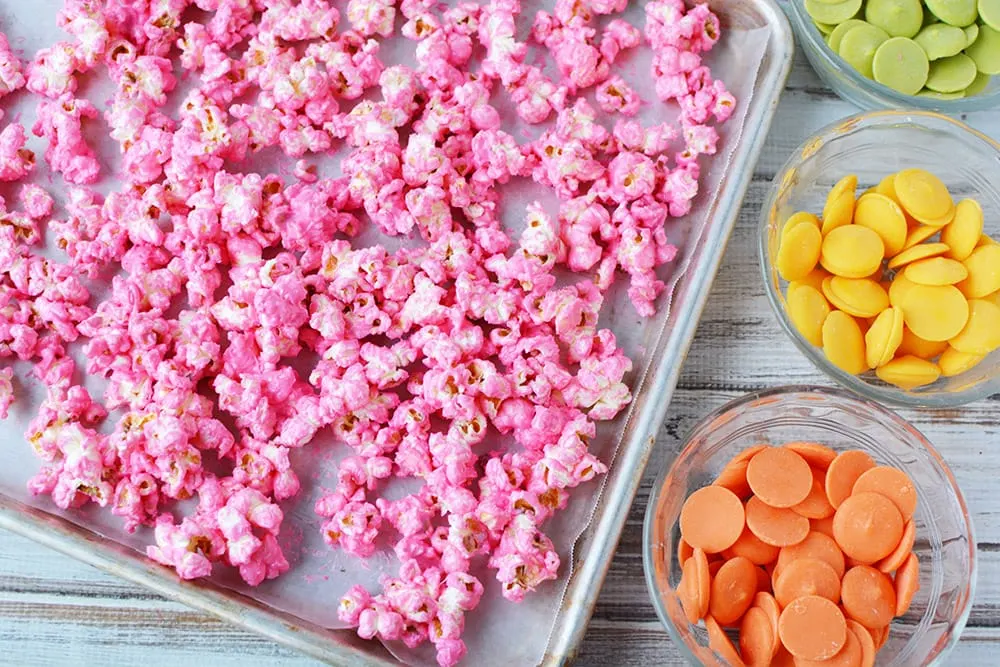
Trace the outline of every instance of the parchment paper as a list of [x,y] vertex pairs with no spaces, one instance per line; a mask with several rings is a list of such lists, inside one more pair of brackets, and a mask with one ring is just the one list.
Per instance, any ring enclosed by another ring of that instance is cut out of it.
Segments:
[[[312,512],[315,501],[336,483],[336,463],[350,452],[347,447],[324,435],[292,456],[303,486],[299,496],[282,504],[286,516],[280,540],[292,567],[288,574],[253,589],[243,584],[235,573],[219,567],[213,579],[271,606],[329,628],[343,627],[336,617],[337,600],[352,584],[361,583],[376,592],[380,574],[397,570],[391,549],[362,561],[325,546],[320,534],[321,520]],[[742,131],[743,120],[771,30],[724,29],[723,37],[709,58],[715,76],[722,79],[738,99],[736,114],[719,130],[722,138],[717,156],[704,160],[701,190],[691,215],[668,221],[668,239],[680,248],[675,262],[663,268],[661,277],[669,286],[660,299],[657,316],[648,320],[638,317],[627,296],[628,279],[621,275],[606,298],[600,325],[611,328],[635,365],[627,379],[634,389],[652,361],[647,352],[667,319],[672,293],[690,261],[690,250],[708,223],[707,211],[718,190]],[[484,667],[537,664],[541,659],[572,568],[572,546],[589,522],[603,486],[599,480],[574,490],[569,507],[544,526],[563,560],[560,579],[546,584],[520,604],[505,602],[491,573],[482,568],[479,573],[488,590],[479,608],[468,615],[465,636],[470,651],[464,663]],[[46,498],[31,497],[24,485],[41,467],[22,435],[44,396],[44,389],[30,377],[28,364],[15,364],[18,397],[9,419],[0,423],[0,493],[61,516],[143,552],[153,537],[148,529],[129,536],[121,530],[120,520],[92,505],[80,511],[61,512]],[[61,0],[16,0],[0,5],[0,25],[16,49],[29,59],[37,49],[67,38],[54,24]],[[649,47],[641,47],[616,63],[616,71],[641,93],[645,104],[637,119],[647,126],[677,117],[676,105],[662,105],[653,94]],[[519,230],[525,205],[537,200],[554,216],[559,203],[548,190],[527,180],[504,185],[501,193],[504,223]],[[591,449],[608,463],[618,447],[628,411],[612,422],[601,424]],[[33,136],[28,145],[40,158],[34,179],[57,199],[57,217],[66,194],[61,178],[49,175],[41,158],[45,144]],[[107,176],[115,174],[120,163],[116,146],[108,140],[104,121],[89,124]],[[30,130],[37,100],[21,94],[3,101],[8,112],[0,127],[16,118]],[[382,53],[385,63],[410,62],[413,44],[402,38],[385,43]],[[399,659],[413,665],[434,665],[433,648],[415,651],[394,645],[389,647]],[[528,126],[508,113],[504,128],[522,142],[539,135],[548,125]],[[109,86],[94,81],[83,86],[81,93],[97,104],[108,98]],[[536,10],[552,2],[526,2],[519,26],[522,39]],[[414,479],[388,486],[383,495],[394,499],[416,490]],[[639,28],[645,23],[641,3],[633,3],[624,17]],[[320,176],[338,175],[340,155],[320,163]],[[356,246],[379,242],[396,246],[370,230],[358,239]],[[289,171],[290,161],[279,163],[258,162],[255,169]],[[84,382],[96,398],[101,396],[103,382],[89,378]],[[0,183],[0,193],[13,206],[16,189]],[[96,189],[106,192],[115,187],[109,176]],[[102,292],[95,288],[95,306]],[[609,128],[615,119],[603,117]]]

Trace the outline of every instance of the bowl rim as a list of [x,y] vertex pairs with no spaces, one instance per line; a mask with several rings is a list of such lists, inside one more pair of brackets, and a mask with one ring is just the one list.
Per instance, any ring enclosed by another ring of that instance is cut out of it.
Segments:
[[[876,401],[855,394],[842,388],[803,384],[777,386],[751,392],[730,400],[707,414],[686,431],[684,444],[659,472],[649,494],[643,518],[642,543],[643,568],[649,597],[659,619],[688,664],[701,664],[683,638],[667,612],[660,596],[666,592],[658,587],[653,572],[653,525],[657,507],[667,479],[671,476],[678,461],[697,445],[691,436],[732,411],[775,397],[798,394],[833,397],[869,408],[901,426],[930,456],[943,473],[957,502],[967,531],[969,548],[969,576],[965,587],[963,608],[955,620],[948,639],[929,666],[941,665],[957,644],[970,616],[975,598],[978,575],[978,544],[972,516],[962,491],[949,465],[941,454],[921,431],[894,411]],[[671,562],[676,558],[676,553],[669,553]]]
[[928,97],[924,98],[913,95],[906,95],[864,76],[838,54],[831,49],[824,37],[804,8],[804,0],[788,0],[784,4],[790,5],[789,9],[796,32],[808,45],[807,51],[821,58],[824,64],[833,68],[844,76],[854,87],[862,89],[872,97],[872,101],[889,108],[914,107],[926,110],[934,110],[946,113],[959,113],[993,109],[1000,105],[1000,88],[990,93],[952,100],[944,100]]
[[826,125],[799,145],[776,172],[760,211],[757,232],[758,263],[768,301],[781,327],[797,348],[814,366],[831,380],[863,397],[896,407],[951,408],[984,399],[1000,390],[1000,373],[971,387],[957,391],[912,392],[889,386],[879,386],[837,368],[826,359],[821,350],[804,339],[791,322],[780,300],[780,283],[774,283],[769,268],[768,232],[771,222],[771,211],[788,175],[795,166],[831,140],[842,134],[866,129],[865,124],[896,121],[926,128],[932,123],[942,125],[979,141],[994,152],[1000,162],[1000,142],[954,118],[938,112],[912,109],[900,110],[876,110],[857,113]]

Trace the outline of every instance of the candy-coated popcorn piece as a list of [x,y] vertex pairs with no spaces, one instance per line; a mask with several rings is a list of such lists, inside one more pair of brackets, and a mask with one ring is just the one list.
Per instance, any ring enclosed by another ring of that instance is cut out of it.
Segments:
[[23,73],[23,65],[10,46],[6,35],[0,32],[0,98],[23,87],[26,83],[26,79]]
[[23,178],[32,171],[35,165],[35,156],[33,152],[25,148],[27,136],[23,126],[19,123],[9,123],[0,133],[0,181],[16,181]]

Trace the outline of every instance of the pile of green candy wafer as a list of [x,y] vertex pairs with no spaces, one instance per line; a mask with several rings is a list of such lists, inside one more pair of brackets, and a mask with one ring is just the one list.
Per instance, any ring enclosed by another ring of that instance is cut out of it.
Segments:
[[828,46],[861,74],[904,94],[943,99],[955,99],[975,95],[985,90],[991,76],[1000,74],[1000,0],[799,0],[825,37]]

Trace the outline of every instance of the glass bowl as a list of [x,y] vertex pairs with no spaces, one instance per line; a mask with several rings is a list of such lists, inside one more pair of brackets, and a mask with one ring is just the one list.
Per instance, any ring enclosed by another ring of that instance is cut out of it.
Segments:
[[984,91],[974,96],[952,100],[944,100],[903,94],[862,75],[829,47],[825,39],[805,9],[804,0],[789,0],[784,3],[801,47],[810,63],[821,79],[842,98],[863,109],[885,109],[912,108],[954,114],[959,114],[970,111],[994,109],[1000,105],[1000,77],[994,76]]
[[1000,240],[1000,144],[957,120],[936,113],[913,111],[881,111],[858,114],[829,125],[797,148],[776,175],[760,215],[758,249],[767,295],[780,324],[795,344],[823,373],[842,385],[866,397],[892,405],[943,408],[971,402],[1000,391],[1000,349],[967,372],[909,391],[884,383],[871,371],[855,377],[831,364],[821,349],[803,338],[786,314],[785,285],[774,264],[783,223],[792,213],[802,210],[820,214],[828,192],[841,177],[852,172],[858,176],[858,192],[877,184],[885,175],[910,167],[923,167],[940,177],[957,201],[968,196],[977,199],[983,207],[986,233]]
[[920,497],[914,519],[918,533],[914,551],[920,560],[920,588],[907,614],[893,621],[891,635],[876,659],[877,667],[912,667],[942,664],[961,634],[970,613],[976,578],[976,545],[968,509],[953,476],[941,456],[919,431],[895,414],[873,402],[857,398],[842,390],[792,385],[745,396],[716,410],[694,427],[683,450],[658,479],[651,493],[644,521],[643,548],[644,567],[649,593],[660,618],[687,661],[696,665],[726,665],[708,646],[704,626],[688,624],[675,591],[682,571],[676,555],[679,537],[678,520],[683,502],[690,493],[711,482],[729,460],[745,448],[758,443],[780,444],[797,440],[817,441],[838,450],[864,449],[879,463],[903,468],[912,479]]

